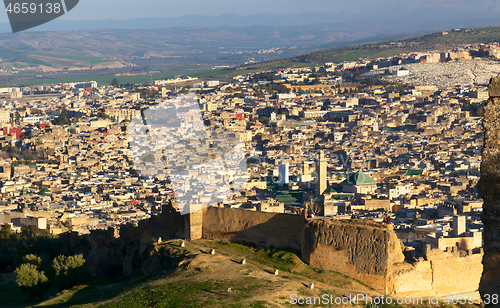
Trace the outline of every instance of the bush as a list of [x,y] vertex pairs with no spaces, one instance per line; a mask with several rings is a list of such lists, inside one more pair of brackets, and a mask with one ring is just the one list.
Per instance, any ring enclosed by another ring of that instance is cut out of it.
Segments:
[[33,254],[27,254],[23,259],[23,263],[32,264],[36,266],[37,268],[41,268],[40,267],[42,263],[42,259],[39,257]]
[[73,256],[67,256],[61,255],[55,258],[53,262],[52,266],[55,272],[55,285],[61,289],[67,289],[82,283],[86,282],[88,276],[84,265],[86,261],[81,254]]
[[46,292],[47,292],[50,287],[48,280],[43,271],[39,271],[37,266],[33,264],[29,263],[24,263],[14,271],[17,275],[16,281],[19,287],[28,294],[28,301],[34,296],[38,296],[41,300]]
[[11,228],[9,224],[3,224],[0,230],[0,243],[13,242],[17,241],[18,239],[18,235],[14,232],[11,229]]
[[[44,260],[51,260],[60,253],[61,243],[55,239],[53,235],[49,234],[47,230],[39,229],[35,226],[28,226],[22,225],[20,233],[12,232],[9,225],[4,225],[0,230],[0,271],[4,271],[9,270],[10,267],[14,268],[24,263],[33,263],[24,259],[27,255],[32,254],[39,256]],[[47,273],[48,269],[43,268]]]

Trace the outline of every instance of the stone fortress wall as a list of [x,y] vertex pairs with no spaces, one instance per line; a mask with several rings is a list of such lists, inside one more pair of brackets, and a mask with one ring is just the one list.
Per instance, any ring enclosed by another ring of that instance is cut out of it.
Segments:
[[471,294],[478,295],[478,291],[479,283],[483,269],[481,261],[483,256],[482,249],[474,253],[470,250],[466,252],[458,250],[457,247],[451,247],[446,252],[439,249],[430,249],[430,245],[427,245],[425,257],[412,264],[408,263],[404,263],[394,267],[394,269],[389,278],[393,287],[392,294],[399,296],[434,296],[438,295],[442,296],[458,294]]
[[404,247],[396,235],[391,226],[367,221],[338,221],[327,219],[316,219],[308,221],[305,227],[302,255],[303,260],[311,266],[322,269],[336,271],[357,279],[384,294],[398,296],[417,296],[465,294],[477,294],[480,279],[482,271],[482,250],[474,251],[461,251],[456,247],[450,247],[445,251],[426,247],[425,258],[421,258],[412,263],[405,262],[405,258],[403,253]]
[[182,216],[172,208],[165,207],[160,215],[140,222],[137,226],[129,225],[122,226],[119,232],[111,227],[107,231],[97,230],[81,237],[76,233],[67,233],[60,236],[61,245],[65,249],[62,253],[83,253],[90,271],[94,275],[130,275],[139,271],[143,273],[154,273],[160,271],[165,262],[155,249],[155,242],[160,238],[213,239],[255,244],[261,247],[289,248],[301,251],[301,256],[304,262],[315,268],[339,272],[361,281],[385,295],[404,296],[426,296],[438,294],[459,294],[477,291],[482,270],[482,252],[463,251],[453,248],[446,252],[428,249],[425,259],[420,259],[412,264],[404,261],[403,245],[390,225],[364,220],[343,221],[326,218],[306,219],[299,215],[294,215],[211,207]]
[[[480,292],[483,297],[487,294],[498,294],[500,289],[500,184],[500,77],[494,77],[489,81],[488,91],[490,97],[484,107],[483,127],[484,131],[484,138],[482,151],[481,172],[481,178],[479,182],[479,192],[484,201],[483,206],[482,220],[484,225],[483,237],[484,241],[484,257],[482,262],[484,266],[484,271],[481,278],[480,287]],[[500,307],[500,304],[496,305],[491,305],[488,307]]]
[[459,250],[458,247],[450,247],[445,251],[426,247],[425,257],[412,263],[405,263],[404,246],[390,225],[363,220],[343,221],[326,218],[318,218],[305,220],[302,216],[211,207],[203,210],[201,238],[252,243],[268,247],[300,249],[303,261],[312,267],[339,272],[359,280],[382,293],[397,296],[427,296],[477,293],[482,270],[482,250],[472,251]]
[[302,259],[312,267],[339,272],[361,281],[383,294],[389,294],[393,289],[389,279],[395,264],[404,262],[403,245],[389,225],[362,220],[346,221],[319,218],[309,220],[304,229],[304,240],[302,244]]
[[282,248],[291,248],[300,251],[303,240],[303,230],[306,222],[303,216],[299,215],[291,215],[279,213],[275,213],[223,208],[211,207],[203,210],[203,220],[202,237],[209,239],[226,240],[250,243],[260,246]]

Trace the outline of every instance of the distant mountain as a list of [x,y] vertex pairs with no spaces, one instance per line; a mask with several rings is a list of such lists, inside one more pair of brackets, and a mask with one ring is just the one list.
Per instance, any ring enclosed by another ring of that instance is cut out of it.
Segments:
[[353,24],[349,27],[346,22],[342,27],[334,24],[325,24],[282,26],[202,27],[183,27],[144,29],[118,29],[61,31],[55,32],[30,31],[15,33],[0,33],[0,67],[8,68],[42,67],[43,74],[30,70],[24,70],[18,73],[0,75],[0,81],[5,84],[13,80],[30,80],[35,76],[43,75],[46,79],[50,75],[81,70],[87,75],[146,74],[151,71],[165,72],[208,69],[215,65],[225,65],[232,66],[249,62],[262,61],[284,57],[296,56],[324,48],[315,47],[331,44],[343,46],[355,41],[375,36],[378,32],[360,30],[359,25]]
[[[46,24],[40,26],[28,31],[56,31],[79,30],[126,29],[149,29],[179,27],[240,27],[261,25],[270,26],[294,26],[316,24],[331,24],[339,22],[344,22],[345,18],[324,13],[284,14],[271,14],[261,13],[250,16],[243,16],[236,14],[224,14],[220,16],[212,16],[188,15],[176,18],[141,18],[125,20],[92,20],[74,21],[58,19]],[[7,23],[0,23],[0,32],[10,32],[10,25]]]

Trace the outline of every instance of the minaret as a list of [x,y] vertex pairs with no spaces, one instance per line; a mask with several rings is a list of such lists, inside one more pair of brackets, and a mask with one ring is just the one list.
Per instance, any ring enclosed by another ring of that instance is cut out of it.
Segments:
[[289,182],[289,162],[279,163],[279,186],[290,183]]
[[318,196],[323,194],[323,193],[327,188],[327,162],[324,156],[324,152],[322,151],[321,151],[316,161],[316,193]]

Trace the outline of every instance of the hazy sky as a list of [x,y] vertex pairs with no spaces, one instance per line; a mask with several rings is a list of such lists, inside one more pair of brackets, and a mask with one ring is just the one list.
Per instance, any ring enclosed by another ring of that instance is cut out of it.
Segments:
[[[188,0],[176,1],[154,0],[119,0],[121,1],[107,0],[103,1],[97,0],[80,0],[72,15],[67,19],[126,19],[146,17],[177,17],[194,14],[197,15],[213,15],[218,16],[227,13],[235,13],[241,15],[251,15],[259,13],[279,13],[292,14],[308,12],[333,12],[357,6],[369,2],[365,0],[343,1],[321,0],[254,0],[250,1],[234,0]],[[380,0],[383,2],[391,2],[386,0]],[[88,15],[84,12],[90,12]]]
[[[105,20],[109,19],[122,20],[137,18],[160,17],[178,17],[186,15],[206,15],[219,16],[229,12],[241,15],[251,15],[259,13],[270,13],[293,14],[315,12],[330,13],[334,16],[341,16],[346,20],[372,19],[383,18],[420,18],[429,18],[428,13],[439,19],[441,14],[452,14],[450,18],[465,19],[470,17],[481,18],[497,18],[500,13],[500,1],[494,0],[389,0],[300,0],[254,0],[250,1],[234,0],[186,0],[176,1],[154,0],[80,0],[79,4],[71,11],[60,18],[67,20]],[[0,16],[0,22],[8,22],[7,15],[4,11]]]
[[[221,15],[225,13],[234,13],[242,15],[252,15],[258,13],[281,13],[292,14],[310,12],[326,12],[336,14],[341,13],[356,15],[361,14],[367,18],[374,12],[398,14],[410,14],[414,11],[425,9],[436,11],[456,10],[464,12],[473,11],[482,12],[488,15],[499,12],[500,2],[495,0],[410,0],[347,0],[254,0],[250,1],[234,0],[184,0],[178,1],[148,0],[80,0],[78,6],[63,18],[76,20],[97,19],[126,19],[146,17],[178,17],[191,14],[202,15]],[[457,18],[466,18],[466,16],[457,16]]]
[[[250,15],[263,12],[280,13],[300,13],[305,11],[315,12],[324,10],[332,11],[334,6],[331,0],[311,0],[307,1],[299,0],[254,0],[250,1],[232,0],[186,0],[176,1],[154,0],[122,0],[118,1],[108,0],[103,1],[95,0],[81,0],[70,18],[79,19],[128,19],[146,17],[177,17],[194,14],[197,15],[214,15],[218,16],[227,13],[234,13],[242,15]],[[89,15],[83,12],[91,12]]]

